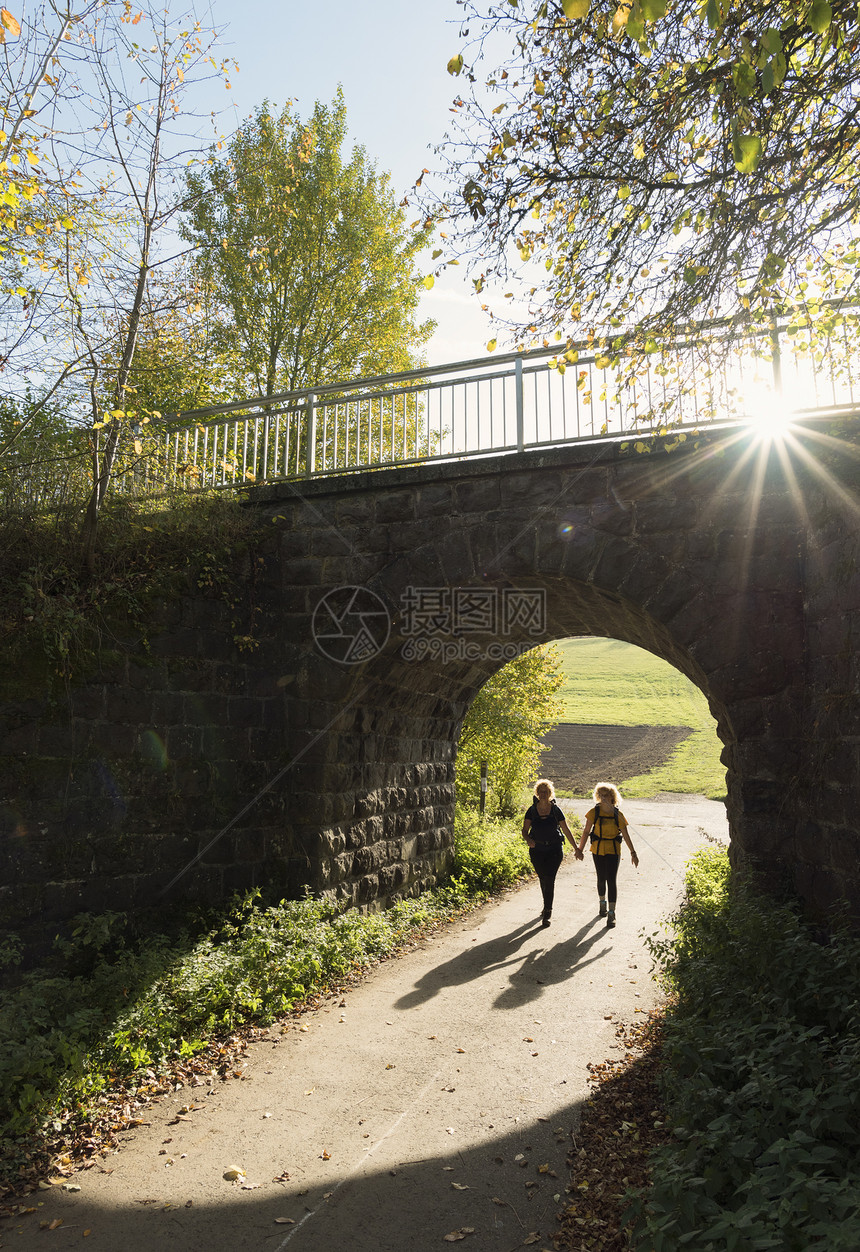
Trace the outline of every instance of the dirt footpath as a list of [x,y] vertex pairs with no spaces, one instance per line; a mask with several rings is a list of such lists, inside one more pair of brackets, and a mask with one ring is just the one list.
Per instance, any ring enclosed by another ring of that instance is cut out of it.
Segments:
[[[581,1103],[588,1091],[586,1064],[614,1055],[616,1023],[654,1005],[658,998],[640,932],[652,933],[680,896],[682,865],[706,837],[727,838],[724,807],[696,797],[667,797],[624,804],[641,862],[637,873],[625,854],[619,877],[618,927],[609,932],[597,918],[593,867],[568,855],[560,871],[552,927],[539,927],[540,895],[534,882],[508,894],[396,960],[386,962],[355,988],[251,1047],[244,1080],[177,1091],[146,1113],[151,1122],[128,1135],[121,1151],[70,1180],[81,1191],[46,1191],[35,1214],[2,1223],[0,1246],[11,1249],[63,1249],[83,1243],[88,1252],[216,1252],[238,1249],[282,1252],[428,1252],[462,1240],[468,1252],[510,1252],[522,1246],[547,1249],[566,1195]],[[562,802],[566,811],[584,814],[587,802]]]

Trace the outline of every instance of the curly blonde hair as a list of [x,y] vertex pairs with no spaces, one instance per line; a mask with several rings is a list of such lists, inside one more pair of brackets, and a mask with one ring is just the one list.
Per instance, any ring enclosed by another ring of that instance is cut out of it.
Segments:
[[549,797],[551,800],[555,799],[555,795],[554,784],[549,779],[543,778],[537,780],[534,786],[534,794],[537,795],[538,789],[541,788],[547,788],[549,792]]
[[621,801],[621,796],[618,790],[613,784],[606,782],[598,782],[595,786],[592,793],[593,799],[596,804],[600,802],[601,797],[605,797],[614,807],[618,807]]

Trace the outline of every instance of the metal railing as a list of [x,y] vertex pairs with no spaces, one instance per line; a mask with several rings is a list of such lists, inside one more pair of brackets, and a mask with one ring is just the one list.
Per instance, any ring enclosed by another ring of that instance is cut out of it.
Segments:
[[179,415],[157,431],[157,442],[127,488],[149,492],[174,486],[233,487],[281,479],[315,477],[408,464],[512,452],[572,442],[620,438],[746,421],[759,409],[781,403],[804,412],[853,407],[860,401],[860,360],[845,327],[814,341],[808,328],[775,320],[770,327],[743,335],[718,327],[652,350],[623,345],[616,353],[581,345],[567,351],[550,348],[478,359],[242,401]]
[[860,356],[845,323],[825,333],[775,318],[769,326],[744,332],[717,323],[663,346],[624,340],[612,351],[585,344],[495,356],[244,400],[180,414],[135,432],[139,454],[126,456],[114,479],[114,489],[126,494],[147,495],[178,489],[235,489],[257,483],[325,476],[394,466],[515,452],[572,442],[645,437],[649,434],[744,422],[758,410],[779,404],[803,411],[852,410],[860,401]]

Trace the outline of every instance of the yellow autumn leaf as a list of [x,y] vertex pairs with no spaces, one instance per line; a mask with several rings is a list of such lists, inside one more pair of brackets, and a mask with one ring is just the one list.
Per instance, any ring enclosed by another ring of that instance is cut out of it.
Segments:
[[590,0],[562,0],[562,6],[565,17],[570,20],[582,20],[587,16],[590,8]]
[[494,338],[487,343],[487,351],[491,352],[495,351],[497,344],[497,340]]
[[0,8],[0,21],[5,28],[15,37],[19,36],[21,32],[21,28],[19,23],[15,17],[5,8]]
[[428,290],[432,289],[435,283],[435,277],[431,274],[425,277],[423,281],[424,287]]

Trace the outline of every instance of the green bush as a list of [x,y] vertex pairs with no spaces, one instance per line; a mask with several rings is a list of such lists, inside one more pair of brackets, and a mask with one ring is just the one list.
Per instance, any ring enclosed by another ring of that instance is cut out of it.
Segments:
[[491,893],[510,885],[533,872],[527,846],[521,836],[521,825],[519,821],[482,819],[476,810],[458,804],[455,816],[455,878],[470,895]]
[[685,901],[674,920],[675,938],[652,941],[652,950],[675,997],[666,1018],[663,1085],[674,1140],[652,1160],[652,1190],[633,1205],[634,1246],[656,1252],[690,1247],[699,1252],[800,1252],[820,1246],[847,1252],[860,1244],[860,1147],[856,1135],[860,1106],[860,941],[843,933],[821,943],[792,909],[731,884],[726,853],[708,849],[692,858]]

